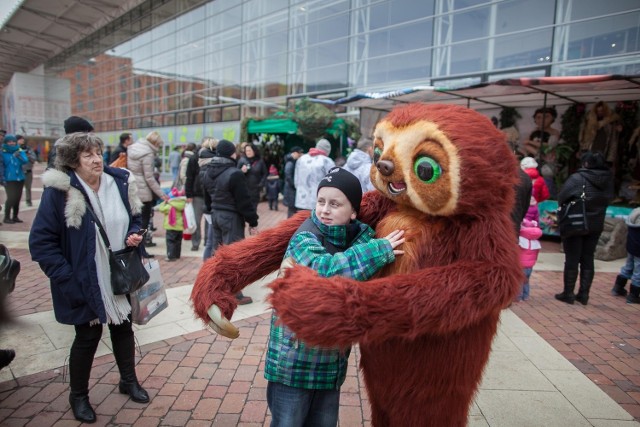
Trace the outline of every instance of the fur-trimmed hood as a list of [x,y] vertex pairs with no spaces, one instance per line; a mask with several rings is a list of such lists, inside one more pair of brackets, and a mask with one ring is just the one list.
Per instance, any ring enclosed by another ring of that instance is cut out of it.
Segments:
[[[42,182],[45,187],[51,187],[67,193],[65,209],[65,218],[66,226],[79,229],[82,222],[82,218],[86,212],[86,200],[84,194],[77,188],[71,185],[71,175],[55,169],[49,169],[42,175]],[[135,178],[127,169],[105,167],[104,172],[118,180],[124,181],[126,179],[128,186],[128,200],[131,210],[131,215],[138,215],[141,213],[142,203],[138,196],[138,190]]]

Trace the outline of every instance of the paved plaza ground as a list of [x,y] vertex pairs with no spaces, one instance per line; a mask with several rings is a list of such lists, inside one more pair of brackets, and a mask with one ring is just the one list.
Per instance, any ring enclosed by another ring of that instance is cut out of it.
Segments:
[[[501,325],[481,387],[470,414],[469,426],[632,426],[640,419],[640,306],[626,304],[624,299],[611,296],[609,292],[622,261],[598,262],[589,305],[566,305],[555,300],[552,295],[561,290],[563,257],[557,241],[544,240],[540,261],[534,269],[530,301],[513,305],[503,312]],[[174,426],[269,426],[270,418],[266,403],[266,382],[263,377],[264,357],[269,328],[270,309],[263,301],[269,277],[247,288],[246,293],[257,301],[253,304],[241,307],[233,318],[241,330],[240,338],[232,341],[215,334],[193,318],[188,301],[191,287],[201,265],[202,248],[197,252],[190,251],[190,242],[184,241],[181,260],[171,263],[165,262],[161,216],[155,216],[157,247],[149,249],[159,261],[170,302],[168,309],[147,325],[136,328],[139,350],[137,370],[141,382],[152,398],[148,405],[137,404],[117,392],[118,375],[106,331],[93,366],[90,387],[90,399],[98,415],[97,425]],[[18,356],[9,367],[0,371],[0,426],[77,426],[68,404],[68,380],[65,363],[74,328],[56,323],[53,314],[48,281],[36,263],[31,261],[27,246],[28,234],[41,192],[40,176],[43,166],[38,165],[34,179],[34,207],[22,209],[20,216],[25,223],[0,225],[0,240],[23,265],[15,290],[7,300],[15,321],[0,328],[0,348],[15,348]],[[367,395],[357,368],[359,353],[357,345],[351,356],[347,380],[342,389],[339,426],[371,425]],[[259,206],[260,228],[269,228],[285,218],[285,208],[271,212],[264,203]]]

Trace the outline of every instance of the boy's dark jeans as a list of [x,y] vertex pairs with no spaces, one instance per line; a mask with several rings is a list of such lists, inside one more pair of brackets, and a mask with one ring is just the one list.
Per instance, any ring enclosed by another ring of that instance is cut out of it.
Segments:
[[180,258],[183,235],[183,231],[170,230],[166,230],[166,234],[165,238],[166,242],[167,256],[170,259],[176,259]]

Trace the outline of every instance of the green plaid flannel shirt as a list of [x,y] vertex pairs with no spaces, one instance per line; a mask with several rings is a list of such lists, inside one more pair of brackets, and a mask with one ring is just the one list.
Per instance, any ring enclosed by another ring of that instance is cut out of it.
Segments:
[[[339,389],[345,379],[350,349],[310,347],[296,338],[291,330],[282,324],[277,324],[277,314],[272,313],[270,336],[265,367],[265,378],[269,381],[281,383],[288,386],[306,389]],[[374,239],[375,231],[367,225],[356,220],[359,230],[350,247],[333,255],[329,254],[316,235],[308,231],[298,232],[291,238],[284,259],[291,257],[298,264],[310,267],[323,277],[339,275],[362,281],[368,279],[383,266],[395,260],[393,250],[387,239]],[[347,226],[327,226],[318,221],[314,210],[311,217],[327,241],[338,247],[347,247]]]

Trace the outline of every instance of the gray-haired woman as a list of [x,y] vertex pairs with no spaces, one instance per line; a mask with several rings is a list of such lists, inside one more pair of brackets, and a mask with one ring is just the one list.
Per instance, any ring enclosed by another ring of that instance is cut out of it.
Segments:
[[135,346],[130,314],[131,308],[127,295],[113,295],[110,283],[110,271],[107,247],[100,234],[90,208],[102,224],[114,251],[129,246],[138,246],[143,238],[139,233],[141,221],[141,203],[138,197],[135,180],[128,170],[103,166],[103,142],[94,134],[74,133],[62,138],[56,145],[57,155],[55,162],[56,169],[47,170],[41,178],[45,187],[29,236],[29,246],[33,260],[37,262],[50,280],[53,305],[56,321],[75,326],[75,338],[70,350],[69,366],[70,376],[70,404],[76,419],[86,423],[96,422],[96,415],[88,400],[89,377],[94,356],[101,338],[104,323],[109,327],[113,351],[120,374],[119,391],[139,403],[149,403],[149,396],[138,382],[135,370]]

